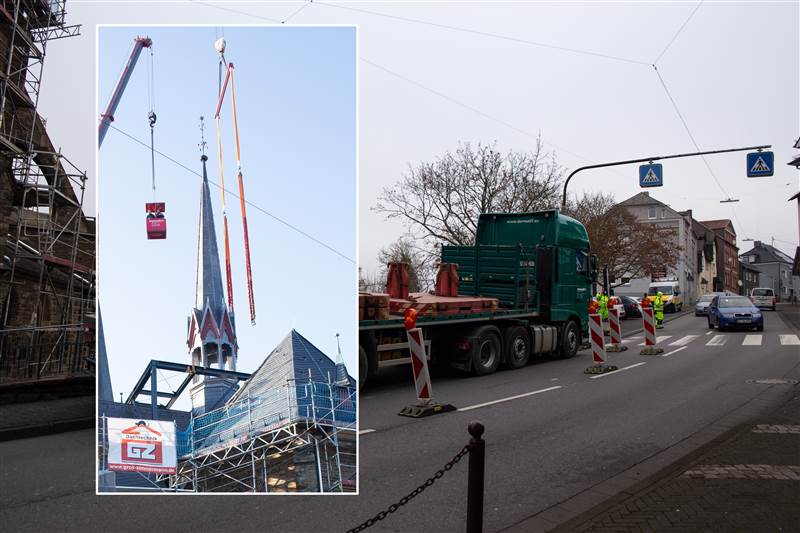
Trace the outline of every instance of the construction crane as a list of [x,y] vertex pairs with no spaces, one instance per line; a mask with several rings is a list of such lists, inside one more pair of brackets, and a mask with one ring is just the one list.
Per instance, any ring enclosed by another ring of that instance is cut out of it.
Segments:
[[114,115],[141,53],[144,48],[151,48],[152,44],[152,40],[148,37],[135,37],[134,44],[131,53],[112,96],[105,111],[101,116],[101,120],[98,133],[98,147],[102,146],[104,138],[110,125],[114,120]]
[[156,115],[153,109],[154,105],[154,88],[152,68],[152,40],[148,37],[138,37],[134,39],[132,50],[109,102],[105,112],[101,115],[98,133],[98,148],[102,146],[103,141],[110,125],[114,120],[114,115],[143,49],[148,48],[151,52],[150,68],[148,72],[148,94],[150,105],[150,109],[147,116],[150,129],[151,147],[151,172],[153,196],[153,201],[145,204],[146,220],[146,231],[148,240],[159,239],[166,239],[166,232],[165,203],[155,201],[156,188],[155,181],[155,170],[154,127],[156,123]]

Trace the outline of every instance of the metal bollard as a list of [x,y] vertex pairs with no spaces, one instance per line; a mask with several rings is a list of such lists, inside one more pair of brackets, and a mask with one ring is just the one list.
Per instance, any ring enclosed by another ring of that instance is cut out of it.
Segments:
[[485,442],[482,438],[485,428],[480,422],[474,421],[468,425],[468,430],[472,437],[470,441],[467,506],[467,522],[466,529],[467,533],[482,533],[483,517],[484,477],[485,463]]

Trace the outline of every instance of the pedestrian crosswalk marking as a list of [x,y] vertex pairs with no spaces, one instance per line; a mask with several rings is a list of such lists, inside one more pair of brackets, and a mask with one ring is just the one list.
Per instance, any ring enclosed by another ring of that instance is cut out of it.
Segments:
[[763,335],[757,334],[749,334],[745,336],[745,337],[742,343],[743,346],[761,346],[762,344]]
[[780,343],[782,345],[800,345],[800,338],[796,335],[785,335],[781,334],[783,335],[779,335]]
[[758,172],[768,172],[771,171],[769,167],[760,155],[751,168],[751,173]]
[[[642,183],[656,183],[660,182],[658,177],[655,173],[652,168],[650,168],[644,178],[642,178]],[[759,161],[763,162],[759,157]]]
[[706,346],[723,346],[727,340],[727,336],[723,335],[714,335],[711,340],[707,343],[706,342]]
[[[672,337],[671,335],[666,335],[662,336],[657,336],[656,341],[657,345],[663,342]],[[645,346],[645,342],[638,344],[638,346]]]
[[668,345],[670,346],[683,346],[688,344],[700,336],[698,335],[688,335],[684,337],[673,342]]

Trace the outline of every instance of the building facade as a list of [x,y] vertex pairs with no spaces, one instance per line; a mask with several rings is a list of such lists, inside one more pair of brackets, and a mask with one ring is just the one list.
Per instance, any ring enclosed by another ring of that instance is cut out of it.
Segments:
[[[681,213],[652,197],[645,191],[617,204],[624,207],[641,223],[652,224],[655,229],[672,230],[673,245],[679,250],[676,266],[664,272],[665,276],[656,276],[659,280],[677,280],[684,296],[684,304],[693,303],[697,296],[697,241],[692,230],[692,222],[691,211]],[[648,286],[656,275],[646,277],[634,278],[615,288],[615,294],[633,296],[639,298],[648,290]]]
[[797,295],[800,288],[800,283],[797,276],[792,276],[793,264],[794,260],[789,255],[774,247],[760,241],[755,241],[752,249],[742,254],[740,259],[747,265],[758,270],[761,274],[762,286],[773,288],[779,301],[791,301],[793,295]]
[[760,286],[759,284],[760,278],[760,274],[759,270],[748,264],[740,260],[739,263],[739,278],[742,283],[740,287],[739,294],[744,295],[750,295],[752,289]]
[[715,234],[717,256],[716,261],[717,275],[714,281],[714,291],[728,291],[739,294],[739,271],[738,248],[736,242],[736,233],[732,222],[727,219],[716,220],[702,221],[700,223],[712,230]]
[[714,280],[717,276],[716,257],[716,237],[713,231],[696,220],[692,217],[692,230],[697,243],[697,270],[696,297],[699,298],[704,295],[714,291]]

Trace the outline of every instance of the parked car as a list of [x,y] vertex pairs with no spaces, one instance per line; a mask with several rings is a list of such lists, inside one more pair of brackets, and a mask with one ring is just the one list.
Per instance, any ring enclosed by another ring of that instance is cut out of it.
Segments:
[[625,312],[625,318],[631,318],[640,317],[642,316],[641,305],[639,301],[629,296],[620,296]]
[[698,300],[695,305],[695,316],[706,316],[708,313],[708,308],[714,298],[715,297],[726,293],[714,292],[713,293],[709,293],[702,296]]
[[771,288],[753,288],[751,291],[750,298],[755,306],[761,308],[770,308],[774,312],[776,308],[776,298],[774,290]]
[[708,327],[712,330],[715,326],[721,331],[730,328],[745,328],[749,329],[753,328],[759,331],[763,331],[764,323],[764,318],[760,311],[747,296],[730,295],[715,296],[708,308]]

